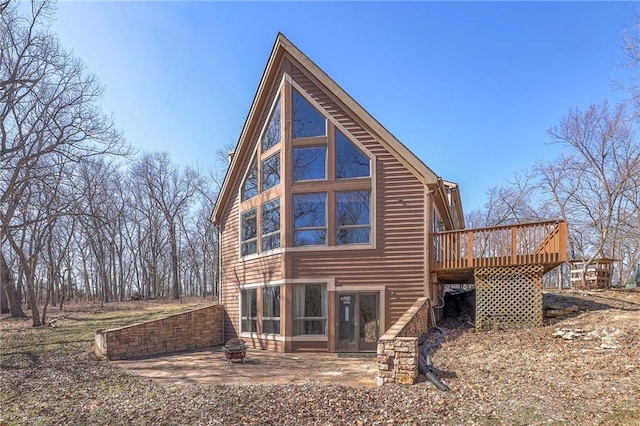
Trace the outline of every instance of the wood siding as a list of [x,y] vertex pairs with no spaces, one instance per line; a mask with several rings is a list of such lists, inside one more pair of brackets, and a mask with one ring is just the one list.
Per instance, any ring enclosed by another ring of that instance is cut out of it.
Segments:
[[425,186],[401,163],[309,79],[306,74],[294,66],[291,77],[299,85],[341,125],[375,156],[375,215],[375,249],[333,250],[320,250],[296,251],[291,253],[292,279],[320,277],[333,277],[336,281],[336,292],[343,285],[357,285],[386,286],[386,324],[381,326],[383,332],[394,323],[419,297],[424,296],[425,282]]

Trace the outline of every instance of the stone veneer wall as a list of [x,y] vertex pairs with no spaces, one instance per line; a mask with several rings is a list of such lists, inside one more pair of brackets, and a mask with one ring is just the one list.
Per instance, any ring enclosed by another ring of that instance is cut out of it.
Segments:
[[95,345],[94,349],[97,354],[113,360],[148,356],[214,346],[223,344],[223,306],[215,304],[158,319],[109,330],[97,330],[95,334]]
[[379,339],[377,349],[377,382],[378,386],[388,383],[415,384],[419,375],[418,365],[419,355],[418,338],[429,330],[429,317],[430,304],[428,297],[422,297],[417,300],[389,330]]

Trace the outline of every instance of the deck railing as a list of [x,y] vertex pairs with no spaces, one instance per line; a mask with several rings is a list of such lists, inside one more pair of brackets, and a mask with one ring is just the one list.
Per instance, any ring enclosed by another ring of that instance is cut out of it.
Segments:
[[557,265],[566,261],[567,225],[565,221],[545,221],[547,222],[526,223],[514,225],[440,232],[431,235],[433,259],[431,265],[433,271],[456,270],[484,267],[528,265],[528,264]]

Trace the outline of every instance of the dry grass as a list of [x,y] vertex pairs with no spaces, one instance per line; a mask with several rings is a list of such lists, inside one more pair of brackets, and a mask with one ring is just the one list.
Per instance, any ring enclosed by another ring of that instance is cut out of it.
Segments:
[[[438,392],[429,382],[407,387],[391,386],[376,389],[305,385],[243,386],[200,385],[166,386],[127,373],[108,362],[95,357],[91,351],[94,331],[99,328],[112,328],[192,308],[193,302],[180,305],[139,302],[106,305],[104,310],[95,305],[69,306],[62,312],[51,312],[51,318],[58,317],[55,328],[31,328],[30,322],[2,319],[0,353],[0,424],[401,424],[523,424],[579,424],[640,425],[640,292],[607,291],[603,292],[570,292],[545,296],[545,302],[557,305],[578,305],[579,311],[571,316],[552,320],[544,327],[528,330],[507,330],[476,333],[463,321],[446,321],[449,337],[433,358],[451,392]],[[588,338],[588,332],[616,329],[623,333],[615,349],[602,349],[600,337]],[[579,330],[582,334],[571,341],[552,336],[557,328]]]

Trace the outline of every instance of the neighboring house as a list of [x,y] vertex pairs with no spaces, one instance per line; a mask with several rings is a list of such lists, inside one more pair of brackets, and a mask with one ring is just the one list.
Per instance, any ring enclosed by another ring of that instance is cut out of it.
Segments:
[[[434,265],[449,256],[440,240],[432,239],[431,233],[465,228],[458,186],[439,177],[389,132],[283,35],[278,34],[211,217],[220,230],[220,301],[225,307],[225,340],[238,336],[254,347],[282,351],[375,351],[378,338],[401,317],[418,298],[426,296],[437,306],[442,290]],[[468,269],[463,269],[456,280],[469,279]]]

